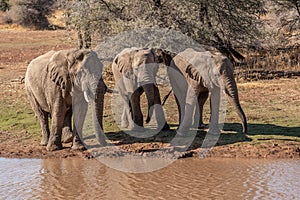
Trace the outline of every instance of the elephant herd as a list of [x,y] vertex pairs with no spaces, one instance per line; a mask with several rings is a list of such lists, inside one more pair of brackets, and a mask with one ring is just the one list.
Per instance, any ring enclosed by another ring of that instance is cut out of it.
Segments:
[[[195,112],[198,108],[197,128],[204,127],[202,119],[203,106],[210,94],[211,108],[211,114],[208,134],[220,134],[218,125],[219,121],[220,94],[224,91],[235,107],[243,125],[243,132],[247,132],[247,123],[245,115],[239,102],[238,92],[233,72],[233,67],[229,60],[216,49],[209,47],[196,50],[189,48],[177,54],[155,48],[137,48],[133,47],[124,49],[114,59],[111,64],[117,90],[124,102],[122,110],[121,127],[133,130],[143,130],[144,122],[143,115],[141,110],[140,97],[145,92],[148,104],[147,124],[155,115],[159,131],[171,129],[166,121],[164,112],[161,103],[160,93],[156,81],[156,77],[161,62],[167,66],[168,75],[179,111],[179,126],[176,133],[184,137],[191,126]],[[92,109],[94,130],[96,137],[102,146],[107,145],[102,127],[103,123],[104,95],[107,91],[107,87],[102,78],[103,65],[94,51],[85,49],[51,51],[32,60],[29,65],[25,77],[25,87],[31,107],[39,120],[42,131],[41,145],[47,146],[48,151],[62,149],[62,142],[72,142],[72,149],[81,149],[85,147],[79,137],[82,133],[84,121],[89,103]],[[49,124],[49,117],[51,121],[51,128]]]

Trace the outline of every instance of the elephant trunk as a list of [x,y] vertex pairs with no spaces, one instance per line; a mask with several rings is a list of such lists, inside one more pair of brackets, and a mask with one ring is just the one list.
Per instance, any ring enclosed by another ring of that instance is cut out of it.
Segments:
[[233,71],[233,69],[231,73],[225,73],[225,75],[223,75],[223,79],[225,86],[225,91],[229,98],[231,102],[233,102],[235,108],[242,122],[243,130],[244,133],[248,132],[247,131],[247,122],[246,117],[242,108],[240,104],[238,95],[238,91],[236,83],[234,79]]
[[[153,107],[155,102],[153,101],[155,101],[154,94],[155,96],[154,91],[154,85],[150,83],[151,84],[147,84],[142,86],[144,91],[145,91],[146,96],[148,101],[148,112],[146,120],[146,123],[149,123],[152,117],[153,113],[154,107]],[[152,110],[151,108],[152,106]]]
[[105,146],[106,144],[103,128],[103,121],[104,95],[106,92],[107,88],[105,84],[102,79],[100,79],[97,86],[95,97],[92,108],[93,111],[95,111],[93,115],[93,118],[95,130],[95,134],[97,139],[102,146]]

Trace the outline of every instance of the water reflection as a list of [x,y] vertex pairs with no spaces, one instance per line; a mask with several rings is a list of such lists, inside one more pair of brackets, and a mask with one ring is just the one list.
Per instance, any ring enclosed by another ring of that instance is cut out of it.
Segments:
[[300,195],[300,191],[298,187],[300,184],[300,160],[264,160],[230,159],[189,159],[179,160],[167,167],[155,172],[149,173],[134,174],[121,172],[115,170],[107,167],[95,160],[71,159],[49,159],[45,160],[25,159],[8,159],[0,158],[0,196],[9,199],[127,199],[209,199],[213,198],[230,199],[297,199]]

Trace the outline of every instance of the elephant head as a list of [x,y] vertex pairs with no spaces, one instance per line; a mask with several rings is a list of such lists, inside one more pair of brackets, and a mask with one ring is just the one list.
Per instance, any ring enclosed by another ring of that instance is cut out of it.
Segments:
[[156,62],[165,64],[166,66],[170,66],[170,64],[174,56],[175,58],[176,54],[166,50],[158,48],[153,48],[153,52],[154,52],[156,58]]
[[[105,144],[105,142],[102,128],[104,99],[104,95],[107,88],[102,78],[102,71],[103,67],[102,64],[98,58],[96,53],[90,50],[62,50],[54,54],[50,60],[48,67],[50,78],[55,84],[61,88],[64,97],[67,98],[72,107],[74,116],[75,136],[81,135],[84,120],[86,115],[88,103],[90,102],[92,106],[92,110],[94,119],[95,133],[98,140],[101,144]],[[75,149],[79,140],[75,137],[73,144]]]

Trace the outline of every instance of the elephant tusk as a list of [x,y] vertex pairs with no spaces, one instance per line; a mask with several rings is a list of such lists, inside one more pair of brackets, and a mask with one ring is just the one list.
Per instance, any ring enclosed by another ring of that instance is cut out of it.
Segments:
[[84,97],[87,103],[89,103],[89,100],[88,95],[86,91],[84,91]]

